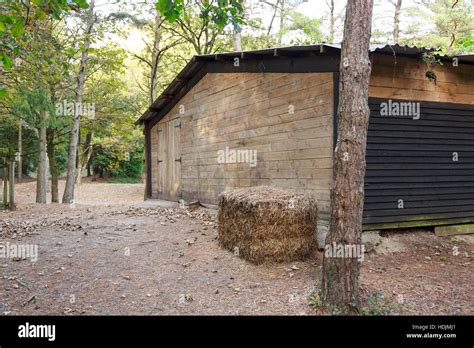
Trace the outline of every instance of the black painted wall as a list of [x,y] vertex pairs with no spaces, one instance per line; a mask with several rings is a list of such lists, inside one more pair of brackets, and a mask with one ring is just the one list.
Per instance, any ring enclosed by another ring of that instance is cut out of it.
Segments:
[[369,127],[366,159],[367,165],[365,184],[364,230],[393,227],[404,227],[474,222],[474,105],[467,105],[427,102],[420,102],[420,118],[393,116],[380,116],[381,103],[388,100],[370,98],[369,103],[371,111]]

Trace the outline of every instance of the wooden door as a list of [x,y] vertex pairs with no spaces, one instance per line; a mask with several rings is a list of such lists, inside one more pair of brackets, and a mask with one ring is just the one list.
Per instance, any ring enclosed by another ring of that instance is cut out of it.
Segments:
[[173,201],[178,201],[181,197],[181,164],[180,141],[180,132],[181,124],[179,119],[175,119],[158,125],[158,198]]

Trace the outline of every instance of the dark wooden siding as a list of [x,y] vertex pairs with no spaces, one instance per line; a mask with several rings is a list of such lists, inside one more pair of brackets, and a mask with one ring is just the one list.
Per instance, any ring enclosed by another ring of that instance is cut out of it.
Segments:
[[[421,116],[418,121],[408,117],[380,116],[380,104],[387,99],[370,98],[369,103],[371,111],[367,145],[367,167],[365,185],[364,229],[371,229],[474,222],[474,105],[465,105],[445,103],[420,102]],[[458,161],[453,161],[453,152],[458,152]],[[399,200],[403,200],[403,208],[398,208]]]

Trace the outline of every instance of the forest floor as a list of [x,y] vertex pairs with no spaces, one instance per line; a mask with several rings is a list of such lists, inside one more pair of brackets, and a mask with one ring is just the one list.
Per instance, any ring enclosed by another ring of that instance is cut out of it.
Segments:
[[[77,188],[75,205],[50,204],[42,206],[34,204],[35,182],[16,185],[16,192],[18,209],[12,212],[0,210],[0,243],[38,245],[38,257],[35,263],[28,259],[0,258],[0,315],[40,315],[44,314],[87,315],[151,315],[200,314],[217,315],[246,314],[250,315],[281,314],[307,315],[324,314],[323,310],[309,304],[311,295],[321,285],[322,253],[317,251],[309,261],[286,264],[255,266],[218,247],[214,210],[201,209],[191,212],[185,209],[143,206],[143,185],[94,183],[86,182]],[[474,253],[474,235],[451,237],[437,237],[431,231],[412,230],[401,233],[384,232],[381,244],[372,252],[365,255],[361,271],[361,287],[365,306],[374,314],[386,313],[417,314],[461,314],[474,315],[474,276],[472,260]],[[60,186],[61,194],[64,182]]]

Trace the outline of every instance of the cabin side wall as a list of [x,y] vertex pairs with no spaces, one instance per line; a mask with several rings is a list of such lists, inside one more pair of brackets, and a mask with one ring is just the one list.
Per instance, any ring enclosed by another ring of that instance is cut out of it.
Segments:
[[[158,196],[157,188],[158,166],[158,148],[157,129],[160,124],[180,118],[181,124],[181,196],[185,201],[198,200],[204,203],[216,204],[219,194],[228,189],[261,185],[273,185],[297,192],[314,194],[318,198],[320,210],[324,213],[329,212],[329,200],[332,177],[333,121],[333,73],[209,73],[190,90],[157,125],[151,129],[152,193],[154,197]],[[233,163],[233,150],[240,151],[240,161],[250,159],[249,163]],[[252,163],[252,157],[245,158],[244,154],[256,155],[256,164]]]
[[[377,54],[372,57],[372,70],[369,91],[369,97],[375,98],[396,99],[418,101],[438,102],[464,104],[474,104],[474,65],[460,64],[457,68],[450,63],[444,61],[443,66],[438,65],[428,68],[427,64],[420,59],[390,56]],[[437,79],[436,83],[429,81],[425,75],[428,70],[432,70],[435,72]]]
[[[337,73],[208,73],[150,131],[152,180],[152,197],[158,197],[158,127],[166,122],[181,123],[180,136],[180,197],[188,201],[199,199],[203,202],[215,204],[220,192],[231,188],[261,185],[274,185],[300,192],[316,194],[324,216],[328,214],[332,171],[334,104],[337,99]],[[444,217],[443,200],[463,194],[469,199],[474,197],[471,171],[474,167],[470,162],[461,163],[462,168],[469,171],[464,182],[460,172],[455,172],[458,184],[450,179],[440,184],[437,180],[443,177],[443,170],[453,170],[446,162],[429,161],[450,145],[462,145],[463,153],[474,156],[474,143],[466,144],[465,134],[459,139],[441,134],[445,129],[436,128],[438,121],[446,122],[445,127],[451,127],[452,121],[463,122],[464,126],[472,121],[464,116],[474,115],[470,108],[452,112],[453,105],[474,105],[474,66],[461,64],[457,68],[448,63],[430,68],[420,59],[373,54],[372,59],[373,66],[369,90],[372,114],[369,128],[366,185],[366,206],[364,210],[365,227],[377,228],[404,227],[436,224],[420,212],[426,207],[434,211],[439,211],[437,224],[456,222]],[[376,120],[380,102],[386,99],[446,103],[438,106],[421,105],[425,114],[417,124],[384,119]],[[246,150],[257,151],[257,164],[254,168],[247,163],[218,163],[218,152],[228,150]],[[399,212],[393,209],[399,198],[403,198],[408,217],[399,214],[394,224],[388,221]],[[436,83],[429,81],[425,75],[428,69],[434,69],[437,77]],[[420,152],[419,159],[415,151],[418,145],[431,153]],[[453,131],[470,134],[470,128],[462,127]],[[381,133],[395,131],[400,128],[399,135]],[[432,206],[425,199],[438,201]],[[474,216],[461,221],[473,221]],[[428,175],[422,174],[421,170],[429,171]]]
[[[449,63],[433,66],[437,78],[436,83],[428,80],[425,74],[430,68],[420,59],[374,55],[373,60],[373,68],[370,82],[369,103],[371,110],[367,143],[365,187],[364,228],[373,229],[424,226],[474,222],[474,67],[460,64],[457,68]],[[401,116],[387,114],[388,105],[406,105],[408,101],[412,105],[419,104],[419,115]],[[393,103],[389,104],[389,98]]]

